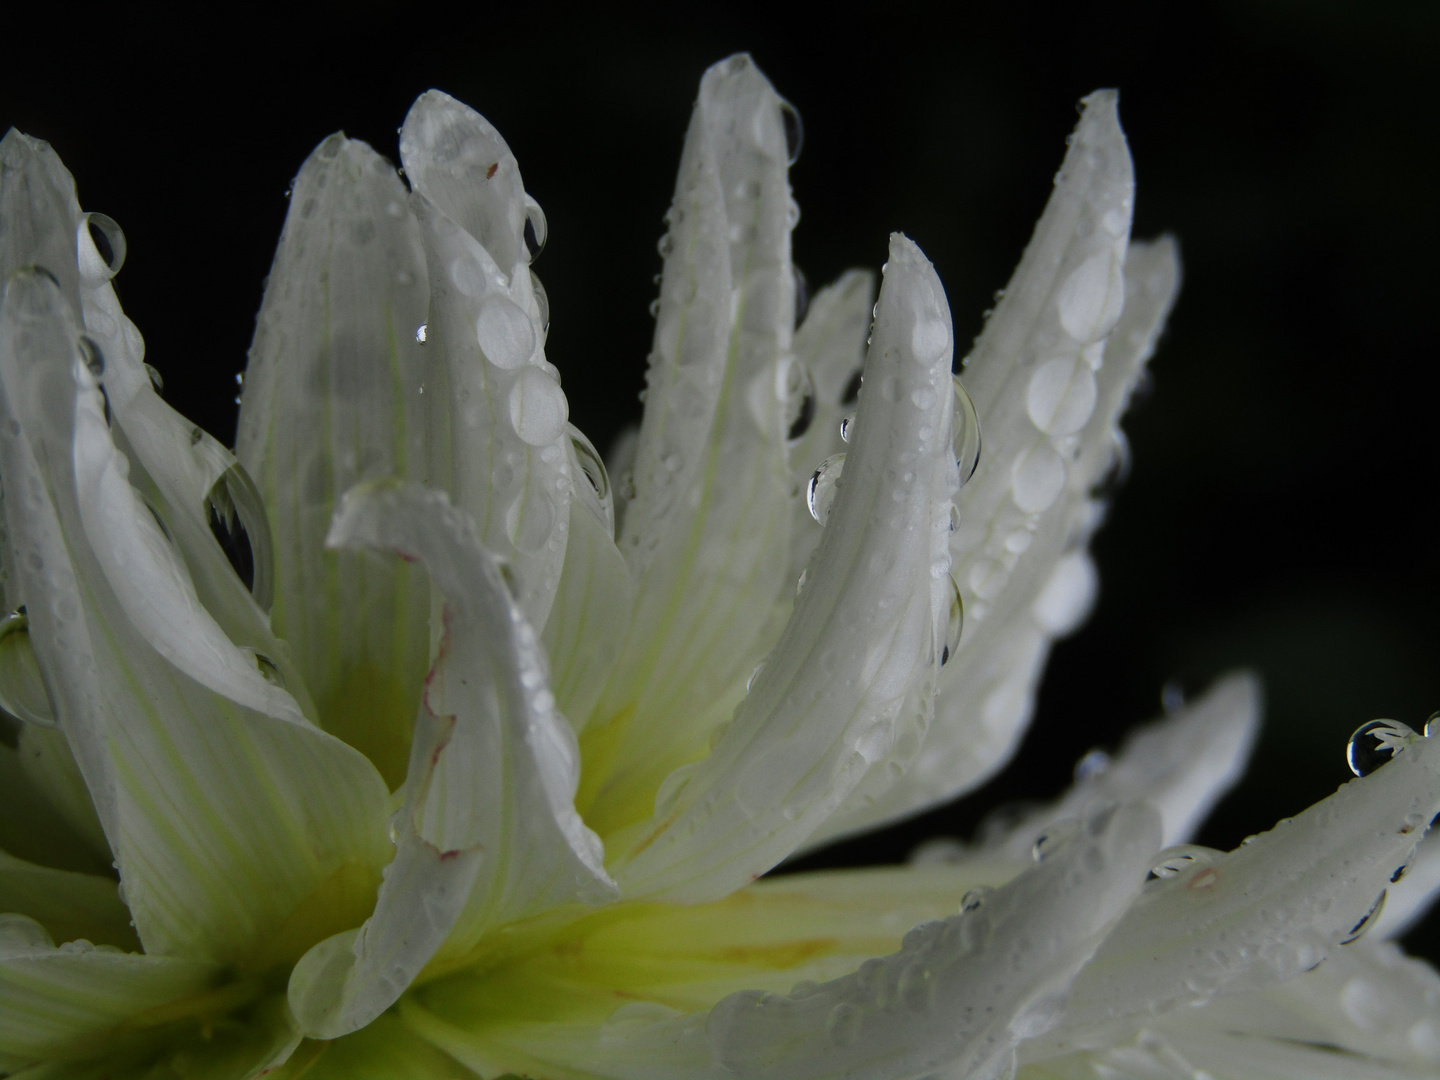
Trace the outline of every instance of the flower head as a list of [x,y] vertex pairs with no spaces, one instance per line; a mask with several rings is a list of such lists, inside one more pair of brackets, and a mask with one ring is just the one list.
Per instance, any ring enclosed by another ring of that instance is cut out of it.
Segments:
[[46,144],[12,131],[0,145],[0,475],[3,497],[0,699],[13,737],[0,751],[0,1069],[29,1076],[831,1078],[1311,1075],[1440,1076],[1440,979],[1381,941],[1429,901],[1440,860],[1418,842],[1440,805],[1440,749],[1401,725],[1359,733],[1356,782],[1228,855],[1184,843],[1242,766],[1259,712],[1254,680],[1240,674],[1135,735],[1111,764],[1085,768],[1059,803],[995,825],[974,845],[931,844],[907,867],[757,879],[795,852],[914,813],[976,786],[1008,758],[1024,728],[1049,643],[1085,618],[1097,587],[1085,545],[1104,512],[1097,486],[1126,453],[1116,424],[1158,336],[1179,280],[1174,243],[1129,241],[1133,177],[1112,91],[1091,94],[1030,248],[956,380],[953,324],[938,275],[912,240],[893,235],[881,287],[857,270],[802,303],[789,253],[799,118],[744,55],[705,73],[671,206],[644,419],[605,462],[577,428],[544,345],[550,304],[531,266],[548,230],[505,141],[484,118],[441,92],[422,94],[401,129],[403,176],[367,145],[333,134],[302,166],[259,316],[234,455],[166,406],[110,284],[125,251],[113,221],[80,211],[72,180]]

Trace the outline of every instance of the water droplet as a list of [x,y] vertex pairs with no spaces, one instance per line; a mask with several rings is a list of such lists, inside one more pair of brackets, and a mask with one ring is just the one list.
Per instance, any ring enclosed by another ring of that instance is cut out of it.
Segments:
[[1062,821],[1054,824],[1034,840],[1031,851],[1032,859],[1037,863],[1042,863],[1057,851],[1079,831],[1079,823],[1072,821]]
[[1080,431],[1092,415],[1097,399],[1097,386],[1093,368],[1079,356],[1057,357],[1043,364],[1032,373],[1027,388],[1027,414],[1036,428],[1054,437],[1062,437]]
[[823,526],[826,522],[837,493],[837,483],[841,476],[846,455],[839,453],[823,460],[809,481],[806,495],[808,508],[813,518]]
[[1166,879],[1175,877],[1195,866],[1209,861],[1213,854],[1210,849],[1192,845],[1177,845],[1161,852],[1156,864],[1152,867],[1150,872],[1155,878]]
[[674,249],[674,240],[671,234],[668,232],[661,237],[657,243],[657,249],[662,258],[668,258],[672,253]]
[[55,714],[35,657],[28,630],[29,624],[26,608],[22,606],[0,618],[0,711],[19,721],[45,727],[56,727]]
[[848,381],[842,393],[840,403],[842,407],[853,405],[857,402],[863,382],[863,368],[856,370]]
[[283,688],[285,684],[283,677],[276,663],[269,657],[253,649],[247,647],[243,650],[249,653],[257,669],[265,680],[275,686]]
[[513,370],[525,364],[535,351],[536,341],[533,324],[528,314],[517,304],[505,296],[493,294],[483,299],[476,317],[475,328],[477,341],[488,362],[504,370]]
[[964,913],[973,912],[981,908],[994,890],[989,886],[981,886],[968,890],[962,897],[958,911]]
[[143,366],[156,393],[163,393],[164,387],[164,381],[162,375],[156,368],[146,362]]
[[1377,719],[1363,724],[1350,736],[1346,752],[1348,763],[1353,773],[1359,777],[1370,775],[1419,738],[1415,732],[1405,724],[1393,720]]
[[803,123],[797,109],[789,102],[783,99],[780,104],[781,116],[785,140],[788,166],[795,164],[803,147],[804,135]]
[[387,820],[387,834],[392,845],[397,845],[401,835],[401,828],[406,808],[402,807],[391,814]]
[[1440,735],[1440,711],[1436,711],[1428,717],[1423,729],[1425,738]]
[[[108,394],[103,384],[96,387],[101,396],[102,400],[103,417],[107,428],[112,426],[113,417]],[[239,404],[239,399],[237,398],[235,403]]]
[[1111,756],[1102,749],[1097,748],[1091,750],[1078,760],[1074,769],[1074,782],[1080,784],[1101,776],[1109,770],[1111,763]]
[[1027,513],[1041,513],[1053,504],[1064,488],[1066,477],[1065,464],[1048,441],[1036,445],[1016,460],[1012,473],[1012,499],[1019,508]]
[[808,568],[803,569],[797,580],[796,589],[796,597],[798,598],[806,585],[808,578]]
[[526,193],[524,197],[525,209],[525,217],[522,236],[528,255],[528,261],[533,263],[544,249],[548,236],[548,225],[546,217],[540,205],[533,197]]
[[786,401],[787,441],[794,442],[803,437],[813,422],[816,410],[816,392],[812,376],[808,368],[798,360],[791,360],[786,369]]
[[953,376],[955,402],[953,428],[954,448],[960,484],[963,485],[970,480],[979,464],[981,452],[981,432],[979,419],[973,401],[961,383],[958,376]]
[[807,277],[799,267],[792,264],[792,272],[794,284],[795,312],[794,323],[797,328],[802,324],[808,312],[810,303],[810,291]]
[[756,664],[747,680],[746,690],[747,694],[752,690],[756,681],[767,665],[768,661],[763,659]]
[[548,338],[548,332],[551,316],[548,294],[537,274],[532,270],[530,274],[532,289],[538,312],[538,319],[541,329],[541,339],[542,345]]
[[940,359],[949,348],[951,341],[950,331],[945,322],[937,318],[928,318],[922,317],[912,326],[910,343],[913,359],[922,364],[931,364]]
[[428,335],[428,323],[422,323],[416,329],[414,335],[415,341],[422,346],[427,343]]
[[78,347],[83,361],[89,373],[97,379],[103,376],[106,364],[104,355],[97,342],[89,336],[81,334],[78,339]]
[[839,431],[840,437],[843,442],[848,444],[852,439],[854,430],[855,417],[853,413],[842,418],[839,427]]
[[949,577],[951,596],[945,640],[942,647],[940,664],[944,666],[954,654],[959,642],[963,624],[963,604],[959,588],[952,573]]
[[1383,911],[1387,896],[1387,892],[1383,889],[1365,914],[1340,941],[1340,945],[1349,945],[1361,939],[1378,921]]
[[234,463],[216,480],[205,497],[202,508],[212,532],[235,572],[261,609],[268,612],[273,602],[273,558],[270,533],[263,501],[252,479],[239,463]]
[[543,446],[553,442],[564,432],[568,418],[568,402],[558,383],[544,371],[532,366],[522,371],[509,392],[509,415],[515,431],[523,441],[532,446]]
[[[127,252],[127,243],[123,231],[115,220],[102,213],[91,212],[84,215],[81,226],[87,233],[93,245],[93,253],[89,245],[79,244],[80,271],[88,282],[98,284],[112,279],[123,266]],[[98,262],[93,262],[92,255],[98,255]]]
[[613,537],[614,529],[614,506],[610,480],[602,458],[588,438],[576,427],[569,425],[569,432],[573,449],[582,472],[594,494],[601,518],[605,521]]
[[661,307],[661,298],[657,297],[652,300],[649,306],[649,313],[652,318],[657,318]]
[[1082,346],[1098,340],[1109,333],[1119,316],[1123,305],[1124,290],[1121,266],[1113,251],[1108,247],[1087,259],[1072,271],[1061,286],[1057,298],[1059,318],[1063,329]]
[[832,1008],[826,1017],[826,1030],[833,1044],[841,1048],[852,1044],[858,1034],[861,1021],[861,1012],[854,1004],[842,1002]]

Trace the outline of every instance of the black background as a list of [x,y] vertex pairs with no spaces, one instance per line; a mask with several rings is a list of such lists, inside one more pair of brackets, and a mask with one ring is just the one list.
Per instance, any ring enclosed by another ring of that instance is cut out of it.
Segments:
[[[1265,677],[1267,727],[1242,788],[1224,802],[1200,839],[1223,848],[1326,795],[1348,776],[1342,753],[1350,730],[1377,715],[1419,724],[1440,704],[1440,578],[1433,552],[1440,457],[1436,424],[1437,68],[1440,5],[1416,3],[1063,4],[595,7],[471,5],[463,15],[431,4],[364,3],[271,10],[230,5],[166,22],[117,8],[4,15],[0,121],[52,141],[78,179],[82,204],[119,219],[131,249],[117,286],[175,405],[228,441],[234,435],[234,375],[242,367],[291,176],[322,136],[339,127],[395,156],[395,130],[415,94],[438,85],[480,109],[504,132],[550,222],[550,244],[537,265],[553,304],[548,356],[561,368],[574,419],[601,446],[637,414],[661,224],[696,83],[707,64],[746,48],[803,114],[807,139],[791,178],[803,212],[794,252],[814,284],[883,258],[889,230],[906,230],[934,259],[948,290],[960,339],[971,337],[1016,262],[1049,190],[1081,95],[1116,85],[1138,175],[1136,235],[1178,234],[1185,263],[1185,289],[1154,367],[1154,391],[1127,419],[1135,468],[1096,544],[1103,589],[1095,617],[1054,653],[1020,760],[982,792],[893,831],[846,845],[809,863],[898,861],[917,840],[941,831],[964,834],[996,803],[1058,793],[1078,756],[1155,714],[1167,680],[1197,691],[1218,671],[1247,664]],[[1411,934],[1411,947],[1440,958],[1440,920]]]

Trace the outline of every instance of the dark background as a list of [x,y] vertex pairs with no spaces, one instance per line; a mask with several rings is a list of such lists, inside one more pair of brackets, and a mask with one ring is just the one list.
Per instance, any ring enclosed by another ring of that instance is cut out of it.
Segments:
[[[1220,808],[1200,840],[1224,848],[1321,798],[1346,778],[1346,735],[1363,720],[1388,715],[1418,726],[1440,705],[1440,576],[1433,553],[1440,471],[1436,416],[1437,60],[1440,5],[1416,3],[1050,4],[892,4],[804,9],[770,4],[602,9],[474,4],[464,16],[422,2],[220,12],[214,31],[108,9],[5,16],[0,121],[52,141],[78,179],[82,204],[119,219],[131,249],[117,286],[176,405],[226,440],[234,436],[234,374],[242,368],[290,179],[311,147],[337,127],[395,156],[395,130],[416,93],[439,85],[482,110],[505,134],[550,222],[550,244],[537,265],[553,304],[548,356],[561,368],[574,419],[600,446],[637,415],[659,238],[688,112],[705,65],[746,48],[803,115],[807,138],[791,180],[803,210],[795,256],[816,285],[854,264],[878,265],[891,229],[908,231],[935,261],[950,295],[960,339],[970,337],[1018,258],[1048,193],[1082,94],[1117,85],[1138,175],[1136,235],[1173,231],[1182,240],[1186,285],[1154,368],[1154,391],[1127,419],[1135,468],[1095,546],[1104,584],[1096,616],[1054,654],[1020,761],[982,792],[914,823],[822,856],[830,861],[895,861],[925,835],[968,832],[997,803],[1058,793],[1078,756],[1155,714],[1167,680],[1195,692],[1221,670],[1247,664],[1265,677],[1267,727],[1245,782]],[[1410,946],[1440,958],[1440,919],[1410,935]]]

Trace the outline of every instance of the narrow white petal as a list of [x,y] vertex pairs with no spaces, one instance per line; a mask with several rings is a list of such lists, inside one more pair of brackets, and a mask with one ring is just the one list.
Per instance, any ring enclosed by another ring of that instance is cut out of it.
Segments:
[[74,181],[49,144],[10,128],[0,140],[0,289],[22,266],[40,266],[54,276],[70,303],[77,304],[80,281],[76,249],[76,229],[81,217],[76,199]]
[[790,241],[792,217],[783,101],[748,57],[740,54],[707,70],[688,131],[672,207],[654,345],[647,374],[647,399],[633,469],[635,495],[626,507],[620,547],[638,579],[635,614],[616,673],[581,741],[586,763],[578,805],[603,835],[649,817],[657,789],[671,770],[702,757],[712,730],[731,715],[752,670],[771,643],[763,637],[787,568],[793,492],[785,457],[786,389],[794,310]]
[[[35,657],[53,697],[60,722],[118,862],[140,936],[149,951],[211,959],[281,962],[311,934],[346,925],[359,905],[368,906],[386,851],[383,836],[385,790],[376,772],[357,752],[306,724],[295,706],[262,712],[220,692],[242,651],[209,628],[190,643],[167,639],[170,658],[147,634],[168,617],[199,620],[195,595],[173,549],[150,545],[128,565],[115,560],[109,529],[131,536],[160,527],[126,482],[101,414],[102,399],[77,345],[78,328],[59,289],[38,273],[11,279],[0,315],[0,376],[5,422],[0,432],[7,482],[5,556],[17,599],[27,605]],[[154,592],[150,614],[122,600],[116,574],[143,578]],[[109,517],[87,529],[79,494],[103,489]],[[263,707],[273,697],[252,695]]]
[[[571,521],[565,561],[555,600],[541,637],[552,667],[552,685],[560,710],[578,733],[586,725],[618,658],[624,624],[632,609],[636,585],[629,569],[614,542],[609,524],[586,499],[579,495],[570,504]],[[578,471],[578,463],[572,462],[572,475]]]
[[0,1070],[14,1071],[89,1037],[99,1035],[160,1005],[205,991],[217,983],[223,971],[211,964],[162,956],[145,956],[80,945],[57,949],[42,925],[23,915],[0,915]]
[[[1123,467],[1124,444],[1116,425],[1144,365],[1149,358],[1179,286],[1177,247],[1169,240],[1131,244],[1124,261],[1125,307],[1108,338],[1083,347],[1061,331],[1058,296],[1097,246],[1108,259],[1123,246],[1129,220],[1130,166],[1110,95],[1092,96],[1056,187],[1056,191],[1004,298],[984,331],[962,377],[979,411],[984,434],[980,468],[956,496],[961,525],[952,535],[953,573],[964,603],[964,627],[956,654],[941,672],[935,719],[924,747],[902,780],[876,795],[873,804],[851,805],[814,838],[820,842],[908,816],[977,786],[1010,758],[1025,731],[1034,707],[1034,695],[1053,637],[1071,631],[1095,598],[1093,568],[1083,550],[1104,515],[1104,505],[1094,489],[1106,473]],[[1061,354],[1074,358],[1067,394],[1077,387],[1096,387],[1089,419],[1076,432],[1055,436],[1038,428],[1029,412],[1032,396],[1051,402],[1054,385],[1040,370]],[[1045,509],[1037,509],[1040,481],[1048,477],[1059,482]],[[1031,395],[1038,376],[1047,395]],[[1103,222],[1124,224],[1116,235]]]
[[323,726],[369,756],[393,788],[403,779],[419,688],[429,661],[429,584],[420,568],[367,553],[326,551],[323,540],[342,493],[361,480],[385,476],[419,480],[427,476],[424,387],[426,354],[415,335],[428,316],[428,278],[418,230],[396,170],[366,144],[337,134],[325,139],[308,158],[294,181],[285,226],[272,264],[245,375],[236,451],[262,493],[275,541],[274,628],[290,644]]
[[1228,854],[1204,855],[1175,876],[1151,882],[1076,982],[1063,1025],[1034,1048],[1032,1058],[1109,1043],[1178,1005],[1202,1003],[1219,994],[1258,989],[1295,978],[1344,948],[1340,943],[1361,932],[1396,868],[1406,862],[1440,804],[1440,741],[1422,739],[1370,776],[1349,782],[1327,799]]
[[631,1080],[690,1080],[694,1078],[906,1080],[942,1073],[970,1078],[1000,1076],[1019,1041],[1053,1023],[1066,986],[1140,888],[1148,855],[1158,840],[1158,822],[1149,808],[1134,807],[1098,815],[1066,846],[993,892],[978,907],[915,927],[895,953],[863,963],[859,970],[825,983],[796,985],[789,995],[749,990],[728,996],[708,1011],[679,1015],[659,1003],[637,1004],[597,1023],[514,1024],[496,1028],[490,1043],[449,1022],[443,985],[402,1005],[402,1014],[416,1030],[461,1061],[483,1071],[494,1063],[557,1078],[601,1076]]
[[[814,385],[814,418],[805,434],[790,447],[791,477],[796,490],[803,491],[817,467],[827,458],[847,448],[840,434],[841,421],[855,412],[857,399],[846,395],[858,393],[860,372],[863,366],[875,292],[875,275],[868,270],[851,270],[815,294],[803,323],[796,330],[794,345],[795,358],[808,370]],[[802,498],[794,500],[789,585],[796,585],[823,533]],[[794,597],[782,588],[781,599],[788,608]]]
[[1257,680],[1247,673],[1227,677],[1173,715],[1132,731],[1113,761],[1080,778],[1062,799],[1021,819],[1001,833],[987,837],[981,848],[987,857],[1022,860],[1027,858],[1037,838],[1061,821],[1077,820],[1093,806],[1122,802],[1147,801],[1161,813],[1164,848],[1186,842],[1217,801],[1237,782],[1252,748],[1260,720],[1260,690]]
[[1381,940],[1389,940],[1404,934],[1428,914],[1440,896],[1440,832],[1434,832],[1427,835],[1417,848],[1408,865],[1397,871],[1387,892],[1387,901],[1379,921],[1372,932]]
[[947,545],[950,499],[957,482],[950,435],[952,406],[950,313],[938,278],[918,247],[898,234],[893,239],[857,422],[859,426],[824,536],[808,570],[810,578],[774,651],[708,759],[671,777],[656,801],[654,816],[614,841],[611,868],[626,893],[690,901],[722,896],[769,869],[793,850],[896,744],[922,738],[950,600]]
[[55,940],[62,942],[85,939],[97,944],[108,944],[130,951],[139,949],[139,943],[130,924],[129,913],[119,896],[116,881],[110,877],[55,869],[27,862],[0,851],[0,912],[22,914],[38,921]]
[[445,600],[443,637],[426,685],[396,838],[397,854],[380,892],[375,913],[363,928],[320,943],[298,964],[290,985],[290,1002],[307,1034],[328,1039],[356,1030],[390,1006],[448,938],[450,953],[464,953],[489,929],[566,903],[611,900],[615,888],[604,872],[601,843],[581,822],[572,805],[580,765],[572,731],[555,709],[541,648],[494,560],[482,547],[472,528],[440,492],[381,481],[347,494],[328,541],[338,547],[368,547],[423,561]]

